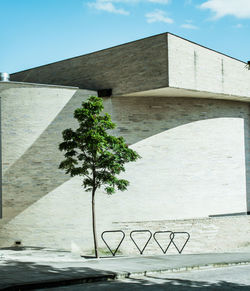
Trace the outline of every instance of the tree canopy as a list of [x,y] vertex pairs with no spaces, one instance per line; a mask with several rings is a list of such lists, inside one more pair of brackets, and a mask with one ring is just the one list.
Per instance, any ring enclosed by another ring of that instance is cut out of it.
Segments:
[[125,171],[124,165],[128,162],[137,160],[139,156],[136,152],[128,147],[123,137],[116,137],[108,133],[108,131],[114,129],[116,125],[112,122],[109,114],[99,115],[103,109],[103,104],[102,99],[92,95],[87,101],[82,103],[82,107],[75,110],[74,115],[79,124],[79,128],[75,130],[70,128],[63,131],[63,137],[64,141],[58,146],[61,151],[66,151],[64,160],[60,163],[59,168],[66,170],[66,173],[72,176],[83,176],[83,185],[86,191],[92,191],[93,188],[97,189],[104,185],[106,193],[111,194],[115,193],[116,189],[123,191],[126,190],[129,182],[116,176]]

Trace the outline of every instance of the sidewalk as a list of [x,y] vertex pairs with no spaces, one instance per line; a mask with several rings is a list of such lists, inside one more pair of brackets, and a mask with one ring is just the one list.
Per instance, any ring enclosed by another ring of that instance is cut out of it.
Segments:
[[169,272],[195,269],[207,267],[216,267],[240,264],[250,264],[250,253],[231,253],[209,254],[171,255],[147,256],[125,257],[109,257],[98,259],[88,259],[80,257],[69,252],[40,248],[27,247],[23,248],[12,248],[0,249],[0,290],[31,290],[36,288],[58,286],[88,282],[108,280],[153,272]]

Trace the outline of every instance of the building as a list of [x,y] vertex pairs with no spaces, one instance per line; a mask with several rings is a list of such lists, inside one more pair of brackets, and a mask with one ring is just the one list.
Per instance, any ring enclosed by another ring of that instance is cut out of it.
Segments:
[[[104,98],[105,111],[110,113],[117,127],[113,134],[123,135],[129,144],[140,153],[142,159],[135,163],[128,164],[125,176],[131,183],[128,191],[110,196],[99,193],[97,197],[98,232],[116,228],[128,230],[138,228],[167,229],[166,220],[170,226],[191,231],[193,226],[197,233],[203,233],[213,241],[218,233],[223,233],[222,228],[235,224],[235,228],[248,226],[250,209],[249,129],[250,73],[243,62],[168,33],[165,33],[108,49],[12,74],[10,82],[0,82],[2,104],[3,168],[3,218],[0,223],[0,246],[6,246],[20,238],[25,245],[53,246],[65,249],[80,247],[83,240],[89,249],[92,243],[90,205],[90,195],[82,190],[80,178],[70,178],[57,168],[63,156],[58,150],[62,129],[76,126],[71,114],[90,95],[98,95]],[[249,230],[233,245],[229,245],[229,249],[250,240]],[[204,240],[202,236],[193,234],[194,241]],[[208,245],[196,247],[203,251],[210,250]]]

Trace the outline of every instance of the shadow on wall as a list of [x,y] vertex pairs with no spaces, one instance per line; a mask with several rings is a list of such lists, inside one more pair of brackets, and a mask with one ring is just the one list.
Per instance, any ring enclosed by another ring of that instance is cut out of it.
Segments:
[[[111,113],[113,121],[117,124],[116,135],[123,135],[128,143],[132,144],[161,132],[186,124],[196,121],[224,117],[243,118],[248,126],[248,104],[239,102],[218,100],[184,98],[154,97],[112,97],[104,100],[105,111]],[[71,178],[58,169],[58,165],[62,158],[62,154],[58,150],[58,144],[61,140],[61,133],[63,129],[74,126],[75,122],[72,116],[74,109],[80,105],[82,101],[88,97],[83,91],[79,90],[75,94],[53,121],[27,151],[7,171],[4,176],[3,190],[4,194],[3,201],[5,222],[11,219],[41,198]]]

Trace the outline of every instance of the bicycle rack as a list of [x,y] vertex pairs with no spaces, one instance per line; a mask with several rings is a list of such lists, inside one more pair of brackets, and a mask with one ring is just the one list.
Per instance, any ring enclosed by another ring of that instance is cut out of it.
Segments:
[[[140,254],[142,255],[147,246],[149,242],[152,237],[152,232],[149,230],[135,230],[130,232],[130,237],[133,242],[138,250],[139,250]],[[139,247],[133,238],[133,236],[131,236],[135,233],[149,233],[149,237],[144,246],[142,249],[142,251]]]
[[[179,253],[180,254],[181,254],[187,243],[190,237],[190,234],[187,232],[172,232],[172,234],[170,234],[171,241]],[[174,241],[175,234],[187,234],[187,238],[181,249],[178,248]]]
[[[101,237],[103,241],[107,247],[110,252],[114,257],[117,252],[125,237],[125,233],[121,230],[114,230],[112,231],[103,231],[101,235]],[[113,252],[104,238],[104,234],[107,233],[119,233],[117,232],[122,233],[123,237],[122,235],[122,238],[114,252]]]
[[[134,230],[130,232],[130,237],[133,242],[141,255],[142,255],[150,241],[153,235],[154,239],[160,248],[164,255],[165,254],[166,254],[171,244],[172,243],[178,252],[180,254],[181,254],[190,238],[190,234],[187,232],[182,232],[162,231],[157,231],[152,235],[152,232],[149,230]],[[112,231],[103,231],[101,235],[101,237],[103,241],[112,255],[113,256],[115,256],[124,239],[125,239],[125,235],[124,231],[120,230],[114,230]],[[104,235],[107,233],[121,233],[122,237],[116,249],[113,252],[112,250],[105,239],[104,240]],[[143,248],[141,250],[132,235],[136,233],[148,233],[149,237],[146,242]],[[169,233],[169,237],[170,241],[167,246],[165,250],[159,242],[156,236],[165,233]],[[180,249],[174,241],[176,233],[177,234],[186,234],[187,236],[186,240]]]
[[[173,242],[174,236],[172,237],[173,232],[171,231],[156,231],[153,236],[154,239],[162,251],[165,255],[168,250],[172,242]],[[169,237],[170,241],[169,244],[168,244],[166,249],[164,250],[162,246],[159,242],[156,237],[157,234],[161,234],[164,233],[169,233]]]

